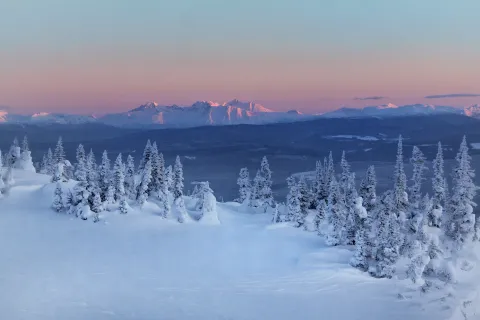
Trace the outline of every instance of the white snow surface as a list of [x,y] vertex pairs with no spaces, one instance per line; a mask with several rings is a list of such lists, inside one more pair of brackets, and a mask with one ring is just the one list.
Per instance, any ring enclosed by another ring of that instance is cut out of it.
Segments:
[[470,144],[472,148],[472,149],[479,150],[480,148],[480,143],[476,142],[478,143],[470,143]]
[[[464,312],[473,315],[478,307],[478,272],[459,272],[459,283],[451,288],[444,288],[421,294],[408,280],[390,279],[375,279],[349,265],[353,247],[327,247],[322,238],[313,233],[294,228],[286,223],[271,225],[271,215],[245,212],[245,207],[234,203],[216,203],[220,225],[207,225],[195,222],[181,224],[171,219],[164,220],[155,214],[155,204],[147,202],[142,211],[135,209],[124,216],[116,212],[104,212],[100,222],[84,221],[63,213],[56,213],[50,209],[55,185],[49,183],[49,176],[14,170],[16,183],[8,196],[0,200],[0,239],[2,259],[0,265],[0,313],[2,319],[70,319],[74,320],[93,319],[209,319],[259,320],[272,319],[349,319],[455,319],[463,319]],[[187,210],[191,201],[187,198]]]

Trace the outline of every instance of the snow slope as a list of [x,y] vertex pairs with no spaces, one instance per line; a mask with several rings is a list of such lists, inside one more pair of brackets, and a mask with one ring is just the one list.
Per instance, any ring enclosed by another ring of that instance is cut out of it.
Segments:
[[[476,287],[463,286],[459,294],[442,289],[426,295],[410,288],[410,284],[403,280],[375,279],[349,266],[348,262],[352,254],[351,249],[343,247],[326,247],[321,238],[312,233],[296,229],[284,224],[270,225],[270,215],[246,213],[240,205],[232,203],[217,203],[220,225],[210,226],[196,223],[182,224],[160,218],[153,213],[154,204],[148,202],[144,210],[122,215],[113,212],[104,214],[101,222],[84,221],[65,214],[58,214],[49,209],[54,187],[48,183],[50,177],[15,170],[16,183],[8,196],[0,201],[0,239],[2,259],[0,266],[0,313],[3,319],[203,319],[306,319],[410,319],[463,319],[465,300],[475,298]],[[466,304],[472,314],[476,309]]]

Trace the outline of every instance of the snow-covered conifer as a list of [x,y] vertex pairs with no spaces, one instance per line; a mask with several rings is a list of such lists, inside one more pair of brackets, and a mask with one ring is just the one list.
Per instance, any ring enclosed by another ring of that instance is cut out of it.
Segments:
[[150,160],[145,163],[145,164],[141,174],[141,178],[140,183],[137,188],[137,194],[136,198],[139,205],[143,206],[146,201],[148,197],[148,186],[151,180],[151,164]]
[[63,141],[61,136],[60,136],[57,142],[57,144],[54,153],[54,163],[63,163],[65,159],[65,154],[63,146]]
[[127,214],[128,212],[128,204],[124,196],[120,201],[119,210],[121,214]]
[[209,182],[202,182],[199,186],[200,191],[201,195],[199,201],[203,202],[200,204],[201,210],[200,220],[208,223],[219,224],[218,216],[216,208],[216,199],[214,195],[212,190],[209,185]]
[[293,176],[291,176],[287,179],[287,183],[289,190],[286,199],[286,208],[285,221],[296,221],[297,217],[301,216],[300,199],[300,193],[297,182]]
[[238,201],[239,203],[243,203],[248,199],[250,198],[251,190],[251,185],[249,173],[248,168],[242,168],[240,171],[239,176],[237,180],[237,183],[239,187],[239,196]]
[[314,196],[314,201],[315,209],[318,205],[320,200],[322,200],[323,179],[324,169],[322,162],[322,161],[318,160],[317,162],[316,160],[315,175],[315,179],[313,185],[312,192]]
[[282,217],[280,215],[279,211],[279,207],[278,203],[275,203],[274,208],[272,209],[274,209],[272,217],[272,223],[278,223],[282,222]]
[[80,180],[79,179],[78,175],[82,175],[84,174],[83,172],[79,172],[79,167],[80,169],[80,170],[84,171],[86,167],[86,156],[84,148],[82,144],[79,144],[76,151],[76,158],[75,171],[74,176],[76,180]]
[[308,214],[308,209],[310,204],[310,200],[308,192],[308,189],[305,178],[302,174],[298,182],[299,198],[300,214],[295,217],[296,227],[306,226],[305,225],[305,220]]
[[368,271],[369,267],[368,259],[371,253],[371,249],[369,238],[369,233],[370,229],[368,225],[368,220],[367,211],[362,205],[363,200],[361,197],[357,197],[355,203],[356,210],[355,211],[358,216],[358,225],[355,237],[355,251],[354,255],[350,261],[351,265],[364,271]]
[[53,175],[56,169],[56,162],[55,162],[51,148],[49,148],[47,152],[47,174],[52,175]]
[[64,171],[64,164],[62,163],[57,163],[55,166],[55,170],[52,176],[51,181],[52,183],[61,182],[65,182],[68,180],[65,178]]
[[28,140],[27,136],[24,136],[24,138],[22,142],[22,145],[21,152],[30,151],[29,147]]
[[133,156],[129,155],[128,154],[127,160],[125,176],[124,187],[125,193],[128,199],[135,199],[136,197],[135,173],[135,168]]
[[150,159],[152,146],[150,141],[148,138],[146,145],[144,149],[143,156],[140,160],[138,171],[140,172],[144,169],[145,165]]
[[173,193],[173,184],[174,178],[173,173],[173,169],[171,165],[169,165],[165,170],[165,177],[168,191],[172,193]]
[[64,210],[63,197],[62,187],[60,183],[58,182],[57,181],[56,186],[54,193],[54,197],[53,200],[52,207],[56,212],[60,212]]
[[183,170],[183,166],[180,160],[180,156],[177,156],[175,162],[173,170],[173,193],[174,199],[177,199],[183,196],[184,183]]
[[373,273],[374,276],[391,278],[396,273],[396,264],[400,256],[399,252],[402,239],[400,229],[400,222],[395,212],[396,207],[395,198],[395,192],[387,191],[382,197],[381,201],[378,207],[379,212],[377,214],[378,222],[376,228],[377,235],[376,240],[377,240],[375,249],[377,262],[376,269]]
[[114,193],[114,199],[115,201],[119,201],[125,197],[125,186],[124,167],[121,152],[117,157],[114,164],[113,169],[112,181],[113,185]]
[[403,153],[403,139],[401,134],[398,139],[397,154],[396,159],[394,181],[394,196],[393,200],[395,205],[394,209],[397,216],[404,220],[408,206],[407,184],[406,177],[404,170]]
[[162,172],[160,172],[160,160],[157,146],[156,142],[153,142],[150,152],[150,157],[152,168],[152,178],[148,188],[148,193],[152,196],[157,195],[160,190],[161,186],[161,178]]
[[439,228],[441,221],[444,208],[445,207],[447,186],[444,172],[444,168],[443,149],[441,143],[442,142],[438,142],[438,147],[436,157],[433,162],[433,172],[432,183],[433,195],[432,199],[433,205],[431,212],[429,213],[428,220],[429,225],[435,227]]
[[111,166],[107,151],[105,150],[103,151],[101,163],[98,169],[98,175],[99,181],[98,185],[101,191],[101,197],[103,201],[107,198],[106,197],[111,180]]
[[322,222],[325,218],[326,216],[327,206],[326,201],[322,199],[323,200],[320,200],[317,206],[314,221],[315,231],[316,229],[317,233],[320,233],[320,226]]
[[189,219],[188,213],[187,213],[183,197],[179,197],[174,200],[174,213],[176,218],[178,222],[183,223],[188,221]]
[[470,165],[471,158],[465,136],[464,136],[458,152],[456,156],[456,165],[453,171],[453,193],[450,199],[448,214],[444,226],[444,232],[448,239],[454,242],[456,249],[462,249],[467,242],[472,241],[475,231],[475,216],[473,212],[473,208],[477,204],[473,201],[478,187],[474,184],[473,179],[475,175],[474,170]]
[[105,202],[108,204],[114,204],[115,202],[115,187],[111,184],[110,184],[107,189],[106,197],[105,198]]
[[362,181],[360,185],[359,194],[363,200],[363,206],[368,210],[366,211],[370,213],[373,209],[377,200],[376,189],[376,183],[377,185],[376,178],[375,169],[373,165],[368,167],[365,177]]
[[333,246],[345,243],[346,242],[347,234],[346,226],[347,220],[347,214],[345,206],[345,201],[342,194],[338,183],[334,175],[330,184],[329,196],[326,214],[326,218],[328,223],[328,228],[326,232],[326,244]]
[[17,161],[16,167],[23,170],[31,172],[36,172],[33,162],[30,149],[29,148],[27,136],[25,136],[23,140],[22,145],[20,157]]
[[412,206],[417,207],[419,206],[422,197],[421,190],[422,182],[424,179],[424,172],[427,168],[425,163],[426,161],[425,157],[421,151],[417,146],[413,146],[412,156],[410,160],[413,166],[412,185],[410,188],[410,194],[409,201]]

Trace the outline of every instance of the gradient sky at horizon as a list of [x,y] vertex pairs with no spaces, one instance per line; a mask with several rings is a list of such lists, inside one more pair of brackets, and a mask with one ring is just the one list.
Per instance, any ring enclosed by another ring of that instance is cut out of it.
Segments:
[[[19,112],[52,111],[83,113],[102,113],[129,109],[148,100],[154,100],[161,104],[189,104],[197,100],[225,101],[234,98],[257,101],[277,110],[297,109],[308,112],[320,112],[343,105],[356,106],[386,103],[428,103],[446,105],[463,105],[480,102],[480,97],[460,97],[444,99],[423,99],[428,95],[459,93],[480,94],[480,36],[478,25],[479,0],[420,0],[387,1],[383,0],[236,0],[41,0],[1,0],[0,5],[0,105],[8,106]],[[354,97],[384,96],[389,98],[376,100],[354,100]]]

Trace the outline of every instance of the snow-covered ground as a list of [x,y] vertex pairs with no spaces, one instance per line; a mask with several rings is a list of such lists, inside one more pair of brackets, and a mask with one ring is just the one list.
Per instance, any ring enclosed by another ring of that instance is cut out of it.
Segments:
[[143,211],[133,211],[126,215],[111,212],[104,215],[99,223],[78,219],[64,213],[58,214],[50,209],[54,186],[48,183],[50,177],[23,171],[15,171],[15,185],[8,196],[0,200],[0,319],[215,319],[433,319],[474,319],[478,319],[478,271],[458,272],[459,283],[447,288],[434,289],[427,293],[422,293],[407,280],[391,279],[376,279],[348,265],[352,253],[349,247],[327,247],[322,238],[313,233],[297,229],[285,224],[272,225],[270,215],[247,213],[240,205],[232,203],[217,203],[220,225],[207,225],[194,222],[183,224],[161,218],[153,213],[153,204],[147,203]]

